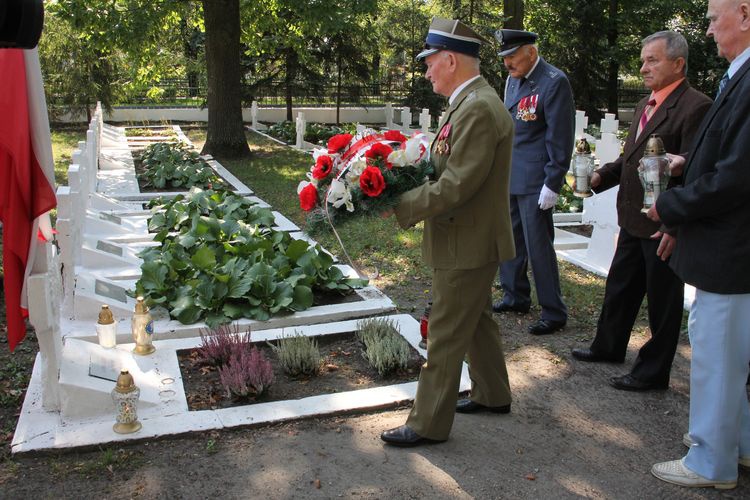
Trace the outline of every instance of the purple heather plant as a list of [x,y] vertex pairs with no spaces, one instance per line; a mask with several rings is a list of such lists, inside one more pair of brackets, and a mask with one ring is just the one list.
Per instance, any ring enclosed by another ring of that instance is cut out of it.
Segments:
[[219,369],[221,383],[230,395],[239,398],[246,398],[250,396],[259,396],[270,387],[274,380],[274,376],[271,362],[254,346],[251,350],[243,350],[233,353],[225,366]]
[[235,324],[226,324],[211,328],[202,328],[200,331],[201,341],[201,345],[198,349],[199,353],[199,358],[202,363],[217,366],[223,366],[228,363],[233,354],[249,350],[251,343],[251,333],[249,328],[243,335],[239,331],[239,325]]

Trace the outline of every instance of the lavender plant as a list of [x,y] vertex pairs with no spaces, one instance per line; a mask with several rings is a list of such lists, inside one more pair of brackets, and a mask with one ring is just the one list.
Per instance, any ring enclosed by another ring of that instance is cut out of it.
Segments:
[[320,366],[321,358],[317,343],[313,338],[305,336],[295,331],[293,335],[286,336],[282,336],[276,344],[268,344],[276,354],[283,369],[287,374],[294,377],[299,376],[311,376],[318,373]]
[[407,368],[410,352],[408,343],[400,334],[395,322],[389,319],[377,318],[359,320],[357,335],[365,346],[364,356],[372,367],[376,369],[381,377],[394,370]]

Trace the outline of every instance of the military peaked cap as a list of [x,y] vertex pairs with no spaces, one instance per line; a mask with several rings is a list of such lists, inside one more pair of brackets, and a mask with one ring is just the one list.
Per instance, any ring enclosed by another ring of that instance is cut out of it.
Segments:
[[521,46],[535,43],[538,37],[536,33],[526,31],[509,29],[500,29],[495,32],[495,37],[501,46],[499,56],[503,57],[511,55]]
[[479,49],[484,39],[473,30],[461,21],[439,18],[433,18],[425,41],[424,50],[416,56],[416,60],[421,60],[441,50],[447,50],[462,53],[474,57],[479,57]]

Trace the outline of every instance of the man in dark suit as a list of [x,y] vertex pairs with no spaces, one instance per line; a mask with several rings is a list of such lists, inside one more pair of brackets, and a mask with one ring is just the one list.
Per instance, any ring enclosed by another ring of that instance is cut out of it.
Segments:
[[554,233],[552,213],[570,161],[573,149],[575,109],[571,87],[565,74],[539,57],[535,43],[537,34],[524,31],[501,29],[495,35],[501,45],[500,55],[510,75],[506,83],[504,103],[515,123],[510,191],[511,212],[517,257],[500,265],[500,279],[504,294],[503,299],[492,306],[495,312],[515,311],[522,313],[528,312],[531,304],[530,285],[527,273],[530,261],[542,317],[529,327],[529,332],[537,335],[550,334],[564,327],[567,321],[567,309],[562,299],[556,254],[554,248]]
[[675,238],[660,231],[660,224],[649,220],[642,211],[644,192],[637,170],[649,136],[656,133],[660,136],[668,153],[679,154],[689,150],[696,132],[712,101],[689,85],[685,77],[689,46],[682,35],[672,31],[661,31],[642,40],[641,67],[644,83],[653,92],[637,104],[623,153],[617,160],[602,167],[592,175],[591,184],[595,192],[601,192],[619,184],[617,207],[620,230],[616,249],[607,279],[603,304],[598,322],[596,335],[590,348],[574,348],[571,355],[582,361],[606,361],[622,363],[625,358],[628,342],[644,296],[648,296],[648,309],[651,337],[642,347],[630,373],[609,379],[612,386],[619,389],[638,391],[667,388],[672,363],[679,338],[683,308],[683,283],[657,254],[658,245],[672,246]]
[[[491,287],[498,263],[513,257],[514,253],[509,211],[508,190],[513,124],[494,89],[480,76],[478,55],[481,39],[474,31],[459,21],[437,18],[432,21],[424,50],[417,57],[427,63],[426,78],[432,83],[433,91],[449,98],[449,106],[439,126],[437,135],[431,146],[431,156],[435,169],[435,179],[402,195],[394,211],[399,225],[405,229],[424,220],[422,251],[426,264],[433,268],[433,301],[430,318],[427,363],[422,367],[414,405],[405,425],[383,432],[381,438],[389,444],[405,446],[444,441],[448,438],[456,410],[463,413],[484,410],[500,413],[510,412],[511,396],[501,339],[491,311]],[[467,356],[472,384],[472,398],[457,402],[462,362]]]
[[728,489],[736,487],[739,464],[750,465],[750,408],[745,385],[750,357],[750,179],[750,4],[747,0],[709,0],[707,14],[709,24],[707,35],[715,39],[719,55],[731,62],[714,103],[702,123],[684,169],[684,184],[662,193],[648,213],[649,217],[677,230],[677,243],[669,263],[678,276],[697,289],[690,312],[689,331],[692,350],[690,384],[689,441],[691,446],[686,456],[680,460],[654,464],[652,474],[665,481],[685,486]]

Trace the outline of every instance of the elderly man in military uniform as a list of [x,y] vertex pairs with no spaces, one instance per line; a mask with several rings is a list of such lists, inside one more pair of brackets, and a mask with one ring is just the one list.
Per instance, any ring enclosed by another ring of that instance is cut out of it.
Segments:
[[530,261],[541,312],[541,318],[529,326],[529,333],[537,335],[550,334],[564,327],[567,321],[567,310],[561,295],[558,267],[554,247],[554,233],[552,213],[570,163],[573,149],[575,110],[571,87],[565,74],[541,58],[535,45],[537,34],[525,31],[502,29],[494,34],[501,45],[500,55],[510,75],[506,83],[504,103],[515,122],[510,189],[511,212],[517,257],[500,265],[500,281],[504,292],[503,299],[492,306],[495,312],[515,311],[524,314],[529,311],[531,304],[531,288],[527,273]]
[[[448,438],[456,412],[490,411],[496,413],[510,412],[511,396],[501,339],[491,311],[491,288],[498,263],[514,256],[509,207],[509,184],[513,123],[494,89],[480,76],[478,59],[481,37],[460,21],[436,18],[431,23],[424,50],[416,58],[427,63],[426,77],[432,84],[434,92],[447,97],[449,105],[431,147],[431,156],[435,169],[435,179],[402,195],[394,211],[399,225],[405,229],[424,220],[423,259],[433,270],[433,295],[427,361],[422,368],[414,405],[405,425],[383,432],[380,438],[392,445],[407,446],[444,441]],[[465,355],[468,360],[472,382],[471,399],[457,401],[461,369]]]

